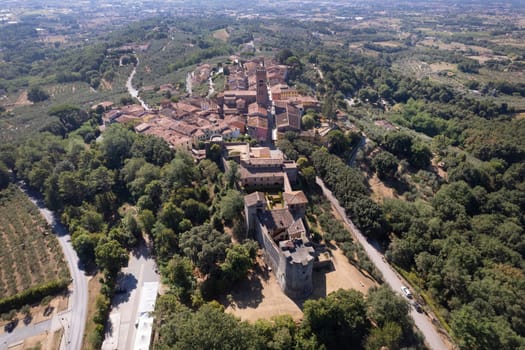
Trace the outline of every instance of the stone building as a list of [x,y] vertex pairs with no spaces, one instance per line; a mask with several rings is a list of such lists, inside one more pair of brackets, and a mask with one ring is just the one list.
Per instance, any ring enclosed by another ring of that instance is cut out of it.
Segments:
[[253,234],[263,248],[266,262],[272,269],[282,290],[289,296],[293,298],[304,298],[311,294],[313,290],[312,274],[315,256],[315,251],[308,237],[306,228],[303,221],[306,209],[307,199],[302,191],[296,191],[283,193],[283,207],[271,209],[263,193],[255,192],[244,197],[247,232]]

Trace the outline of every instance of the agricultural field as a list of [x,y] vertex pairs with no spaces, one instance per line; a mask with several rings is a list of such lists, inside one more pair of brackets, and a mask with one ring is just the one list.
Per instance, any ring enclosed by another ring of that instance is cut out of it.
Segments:
[[40,215],[35,205],[17,188],[12,186],[0,192],[0,296],[4,298],[12,296],[30,288],[59,279],[69,279],[69,272],[62,251],[56,238],[47,224]]
[[48,100],[34,104],[27,100],[27,92],[25,91],[14,93],[3,100],[0,100],[0,106],[8,111],[0,114],[0,139],[5,142],[14,142],[18,140],[23,139],[29,135],[40,130],[41,128],[49,123],[50,119],[48,112],[53,106],[64,104],[69,104],[76,105],[86,110],[98,102],[106,100],[112,101],[116,103],[120,102],[121,97],[128,96],[125,86],[126,81],[131,71],[131,67],[120,67],[116,73],[112,82],[102,81],[101,86],[96,90],[90,88],[88,84],[84,82],[75,82],[56,84],[49,84],[42,87],[51,96]]

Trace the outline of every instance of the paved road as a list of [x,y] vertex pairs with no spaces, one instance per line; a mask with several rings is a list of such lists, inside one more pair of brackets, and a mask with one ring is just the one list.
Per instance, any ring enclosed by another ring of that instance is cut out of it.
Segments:
[[133,79],[135,74],[136,74],[136,70],[140,62],[138,56],[135,56],[137,60],[137,62],[126,82],[126,89],[127,87],[129,93],[132,97],[137,99],[145,110],[150,110],[149,106],[141,99],[139,95],[139,91],[133,87],[132,82]]
[[[365,237],[355,226],[351,220],[346,216],[345,211],[339,204],[338,200],[334,197],[331,191],[327,189],[322,180],[316,176],[316,182],[322,189],[325,196],[332,204],[353,232],[355,236],[366,252],[370,259],[382,274],[385,282],[389,284],[392,289],[402,296],[401,285],[408,285],[394,271],[392,267],[387,263],[383,256]],[[416,327],[420,330],[424,337],[427,345],[430,349],[441,350],[448,348],[442,340],[438,332],[430,320],[425,314],[419,313],[410,307],[410,315],[414,320]]]
[[116,294],[112,302],[112,309],[110,313],[110,318],[108,322],[106,335],[102,348],[103,350],[124,349],[132,349],[135,343],[136,329],[135,324],[138,318],[138,311],[139,303],[142,293],[142,287],[145,282],[160,282],[160,277],[157,271],[156,263],[150,253],[150,249],[146,244],[142,243],[131,255],[127,267],[122,269],[119,278],[119,287],[127,292]]
[[23,187],[21,188],[28,196],[33,203],[35,203],[46,220],[53,229],[56,234],[69,266],[70,273],[73,280],[73,287],[71,291],[68,306],[68,312],[60,316],[65,330],[62,347],[68,350],[77,350],[81,349],[87,315],[88,295],[88,280],[85,274],[79,267],[79,259],[71,243],[71,237],[67,231],[66,227],[57,219],[53,212],[46,208],[42,200],[34,193]]

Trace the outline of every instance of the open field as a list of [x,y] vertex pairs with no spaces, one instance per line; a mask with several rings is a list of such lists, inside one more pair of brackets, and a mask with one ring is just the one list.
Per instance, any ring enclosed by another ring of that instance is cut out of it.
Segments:
[[69,278],[69,272],[62,252],[57,240],[44,220],[39,214],[38,210],[18,188],[12,187],[0,192],[0,296],[3,298],[15,295],[23,291],[50,281]]
[[213,37],[222,41],[227,41],[229,37],[229,34],[226,29],[223,28],[218,30],[213,33]]

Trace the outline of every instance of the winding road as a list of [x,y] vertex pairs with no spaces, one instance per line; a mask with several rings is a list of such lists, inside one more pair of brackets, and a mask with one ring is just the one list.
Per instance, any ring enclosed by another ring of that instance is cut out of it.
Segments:
[[[369,242],[367,239],[346,215],[344,208],[340,206],[338,201],[320,178],[316,176],[316,182],[321,188],[325,197],[328,199],[347,225],[349,226],[355,237],[362,246],[372,262],[382,274],[384,280],[394,291],[403,296],[401,290],[401,286],[408,284],[398,276],[390,265],[386,261],[383,255],[374,247],[373,243]],[[414,321],[416,326],[422,333],[426,343],[429,348],[435,350],[443,350],[449,348],[442,339],[439,332],[434,326],[431,319],[426,315],[422,313],[418,313],[415,309],[411,307],[410,314]]]
[[[72,280],[72,286],[68,306],[68,311],[55,316],[60,325],[64,328],[64,335],[62,339],[61,349],[74,350],[80,350],[82,345],[83,336],[87,317],[88,295],[88,278],[80,268],[78,257],[71,243],[71,237],[66,228],[58,219],[54,213],[45,207],[43,201],[38,195],[29,190],[24,186],[20,186],[21,189],[38,208],[45,219],[54,231],[61,246],[68,264]],[[14,331],[7,345],[19,338],[21,333],[26,338],[40,333],[51,328],[52,320],[50,320]]]
[[136,73],[136,70],[140,62],[138,57],[136,55],[137,62],[132,71],[126,82],[126,87],[129,93],[132,97],[137,99],[145,110],[150,110],[149,106],[139,97],[139,91],[133,87],[132,82],[133,79]]

